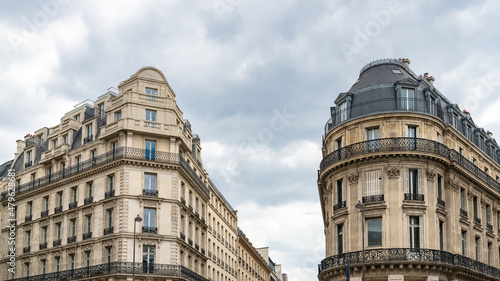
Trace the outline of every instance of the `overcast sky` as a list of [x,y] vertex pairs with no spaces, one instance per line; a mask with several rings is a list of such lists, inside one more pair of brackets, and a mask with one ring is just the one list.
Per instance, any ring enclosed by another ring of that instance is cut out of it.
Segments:
[[410,58],[412,70],[419,75],[427,72],[436,78],[435,86],[453,102],[470,111],[476,124],[500,137],[499,98],[500,1],[345,1],[243,0],[95,1],[87,3],[65,0],[43,0],[39,1],[2,1],[0,12],[0,118],[0,159],[2,163],[13,158],[16,140],[42,127],[56,125],[64,114],[86,99],[94,100],[110,87],[114,87],[144,66],[155,66],[164,72],[177,97],[177,103],[201,139],[203,160],[211,177],[238,212],[240,226],[256,247],[269,246],[272,259],[283,266],[291,281],[316,280],[317,265],[324,257],[324,237],[316,182],[321,153],[321,139],[324,125],[329,117],[329,108],[339,93],[347,91],[358,77],[360,69],[368,62],[382,58]]

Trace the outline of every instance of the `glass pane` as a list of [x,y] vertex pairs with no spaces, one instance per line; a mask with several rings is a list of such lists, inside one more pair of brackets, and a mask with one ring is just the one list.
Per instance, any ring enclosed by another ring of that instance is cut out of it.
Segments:
[[382,222],[381,218],[378,218],[374,219],[370,219],[366,220],[367,225],[368,237],[368,246],[381,246],[382,244]]
[[150,209],[150,216],[149,220],[150,224],[151,227],[155,227],[156,225],[156,209]]

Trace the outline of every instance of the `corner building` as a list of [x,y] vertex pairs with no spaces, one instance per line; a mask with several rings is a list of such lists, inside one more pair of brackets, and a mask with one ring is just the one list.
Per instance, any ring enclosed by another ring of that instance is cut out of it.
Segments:
[[[131,280],[134,272],[136,280],[197,280],[236,281],[238,272],[237,233],[237,214],[209,178],[203,166],[199,136],[192,134],[191,126],[175,102],[175,95],[162,72],[152,67],[144,67],[118,86],[119,93],[109,92],[97,98],[96,102],[83,104],[64,115],[57,126],[42,128],[18,141],[14,159],[0,165],[1,205],[0,280]],[[10,224],[15,224],[16,249],[14,253],[6,242],[11,234]],[[10,179],[15,180],[15,208],[9,208],[10,193],[8,185]],[[15,255],[15,274],[9,272],[8,260]]]
[[372,62],[363,67],[357,80],[348,92],[339,94],[331,110],[331,117],[326,124],[322,152],[323,156],[318,173],[318,188],[323,216],[326,244],[326,257],[319,266],[318,278],[322,281],[345,280],[348,270],[351,281],[361,281],[365,262],[365,280],[455,280],[500,280],[500,149],[492,134],[478,126],[467,112],[451,102],[434,87],[434,78],[426,74],[417,76],[409,67],[409,59],[384,59]]

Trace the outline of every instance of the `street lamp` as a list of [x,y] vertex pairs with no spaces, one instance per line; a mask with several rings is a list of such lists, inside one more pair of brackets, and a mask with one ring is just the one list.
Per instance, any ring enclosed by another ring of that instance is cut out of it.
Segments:
[[136,227],[136,223],[142,221],[142,219],[138,214],[136,218],[134,220],[134,233],[133,250],[133,281],[135,281],[135,251],[136,253],[135,245]]
[[363,214],[364,208],[364,204],[359,201],[358,202],[355,206],[355,208],[360,209],[360,210],[362,214],[362,255],[363,259],[362,270],[362,281],[365,281],[365,245],[364,240],[365,242],[365,238],[364,223],[365,225],[364,216],[364,212]]

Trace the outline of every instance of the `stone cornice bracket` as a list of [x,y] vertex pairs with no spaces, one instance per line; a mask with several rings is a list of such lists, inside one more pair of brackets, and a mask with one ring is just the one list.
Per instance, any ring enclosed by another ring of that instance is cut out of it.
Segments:
[[434,181],[436,176],[436,172],[432,170],[426,169],[427,180],[428,179],[430,181]]
[[359,178],[359,173],[351,173],[347,175],[349,183],[353,184],[358,182]]
[[456,180],[452,179],[445,181],[445,186],[449,187],[454,190],[457,191],[459,191],[460,187],[458,182]]
[[387,170],[387,176],[390,178],[398,178],[400,175],[400,169],[399,169],[396,167],[392,167]]

